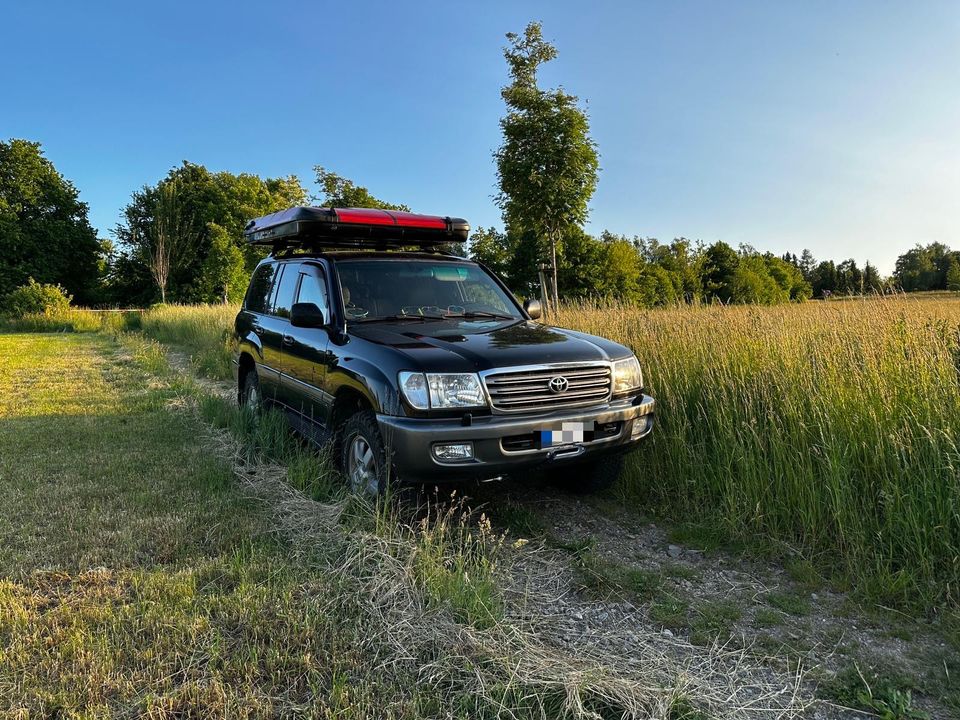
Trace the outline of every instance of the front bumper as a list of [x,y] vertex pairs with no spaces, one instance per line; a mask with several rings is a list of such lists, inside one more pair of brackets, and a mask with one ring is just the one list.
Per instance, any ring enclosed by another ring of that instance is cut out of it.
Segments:
[[[469,426],[460,419],[425,419],[377,415],[384,442],[400,477],[411,482],[435,482],[466,479],[487,479],[543,466],[571,462],[600,455],[630,450],[653,430],[655,400],[646,394],[634,397],[618,399],[599,409],[580,409],[537,416],[518,416],[491,415],[473,418]],[[543,429],[560,429],[563,423],[581,423],[616,429],[594,439],[541,449],[535,447],[518,449],[516,439],[534,435]],[[468,442],[473,445],[473,459],[459,461],[440,461],[433,455],[434,444]]]

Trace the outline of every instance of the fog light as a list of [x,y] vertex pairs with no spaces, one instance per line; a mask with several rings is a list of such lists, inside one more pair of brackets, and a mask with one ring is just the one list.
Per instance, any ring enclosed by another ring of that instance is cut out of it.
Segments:
[[459,443],[437,444],[433,446],[433,452],[435,457],[441,461],[459,461],[472,459],[474,457],[472,443],[466,442],[464,443]]
[[631,439],[636,439],[644,435],[648,430],[650,421],[647,416],[642,416],[635,419],[633,423],[631,434]]

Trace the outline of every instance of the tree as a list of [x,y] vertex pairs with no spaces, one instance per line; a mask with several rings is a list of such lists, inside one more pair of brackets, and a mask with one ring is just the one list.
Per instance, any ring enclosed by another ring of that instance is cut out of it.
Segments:
[[866,293],[878,293],[883,291],[883,282],[876,267],[867,261],[864,268],[863,275],[863,291]]
[[[512,82],[500,92],[508,111],[500,122],[504,141],[495,153],[500,191],[496,200],[502,210],[507,231],[517,241],[517,253],[525,259],[543,257],[545,250],[552,270],[551,296],[554,304],[558,301],[558,255],[562,241],[575,228],[580,229],[588,216],[588,202],[596,187],[599,164],[596,146],[590,138],[588,117],[577,105],[577,98],[560,89],[544,90],[536,84],[539,66],[557,57],[556,47],[543,40],[540,23],[530,23],[522,36],[512,33],[507,34],[508,46],[503,50]],[[524,262],[527,279],[536,272],[536,263]]]
[[812,271],[810,277],[810,282],[812,287],[813,295],[817,297],[826,297],[838,291],[838,284],[839,286],[837,267],[833,261],[823,261],[817,265]]
[[214,223],[209,223],[208,228],[210,239],[210,247],[204,263],[201,278],[201,290],[206,298],[221,298],[223,303],[231,302],[238,303],[243,299],[249,276],[247,272],[243,253],[233,241],[226,229]]
[[904,291],[920,291],[946,289],[946,277],[951,260],[955,256],[948,247],[940,243],[932,243],[926,246],[917,245],[899,257],[896,262],[894,278]]
[[960,291],[960,263],[955,256],[951,259],[946,276],[946,289],[953,291]]
[[0,297],[26,283],[30,277],[42,284],[59,284],[80,303],[96,302],[99,286],[99,263],[102,247],[88,219],[88,206],[80,201],[76,187],[61,175],[44,155],[39,143],[12,138],[9,142],[0,142]]
[[158,188],[153,220],[147,232],[147,245],[150,271],[161,295],[161,302],[165,302],[171,272],[185,266],[196,253],[199,234],[195,226],[194,218],[184,206],[179,183],[174,181],[162,185]]
[[[245,272],[249,272],[264,255],[263,248],[245,243],[242,231],[249,219],[307,202],[307,193],[295,176],[263,179],[252,174],[212,173],[201,165],[186,162],[172,170],[154,186],[147,186],[133,193],[131,201],[123,211],[123,221],[113,230],[120,248],[111,261],[109,284],[115,303],[151,303],[159,294],[181,302],[222,302],[223,287],[209,281],[213,266],[232,261],[224,253],[235,258],[235,254],[221,245],[214,249],[215,226],[224,230],[235,247],[243,256]],[[155,242],[163,228],[158,223],[164,203],[167,207],[167,240],[172,222],[181,226],[177,238],[183,241],[170,260],[166,273],[166,291],[161,292],[153,269],[159,256],[162,267],[163,254]],[[170,217],[171,195],[175,195],[177,222]],[[219,253],[221,257],[208,261],[210,253]],[[150,291],[151,282],[158,290]]]
[[470,258],[485,265],[506,281],[510,281],[510,269],[511,251],[506,234],[499,231],[493,227],[485,229],[479,227],[471,236],[469,240],[469,252]]
[[812,253],[809,249],[804,249],[797,264],[805,280],[810,281],[812,273],[816,265],[815,259]]
[[[810,284],[805,280],[796,262],[787,261],[768,253],[763,256],[767,272],[776,284],[780,291],[785,293],[788,300],[795,301],[803,301],[811,298],[812,290]],[[794,255],[793,261],[797,260]]]
[[323,192],[322,196],[313,198],[326,207],[339,208],[351,207],[364,208],[376,208],[389,210],[410,212],[410,208],[405,205],[388,203],[373,196],[366,187],[358,186],[352,181],[317,165],[314,169],[316,176],[316,182]]
[[[703,285],[707,299],[715,299],[725,303],[733,301],[733,284],[741,258],[729,245],[721,241],[718,241],[705,250],[703,270]],[[747,282],[742,277],[742,282]]]

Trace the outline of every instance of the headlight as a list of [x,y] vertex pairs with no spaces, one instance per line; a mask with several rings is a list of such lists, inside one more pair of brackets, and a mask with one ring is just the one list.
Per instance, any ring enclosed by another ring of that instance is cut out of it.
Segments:
[[412,407],[422,410],[432,409],[443,409],[485,406],[486,402],[478,375],[473,373],[452,374],[442,373],[430,373],[426,374],[404,371],[399,374],[399,381],[401,392]]
[[401,392],[411,406],[418,409],[425,410],[429,408],[429,398],[426,379],[423,373],[417,373],[404,371],[399,373],[399,384]]
[[643,383],[642,374],[639,362],[634,355],[629,358],[613,362],[613,371],[614,385],[613,390],[614,394],[621,393],[641,388]]

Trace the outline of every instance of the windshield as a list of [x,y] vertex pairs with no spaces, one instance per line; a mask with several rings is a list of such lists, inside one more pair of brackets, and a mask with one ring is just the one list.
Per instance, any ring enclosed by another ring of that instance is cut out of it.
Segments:
[[359,322],[391,320],[395,321],[458,318],[469,320],[518,320],[523,318],[514,303],[492,278],[479,267],[469,263],[408,259],[380,259],[341,260],[336,263],[343,295],[345,316],[348,321]]

